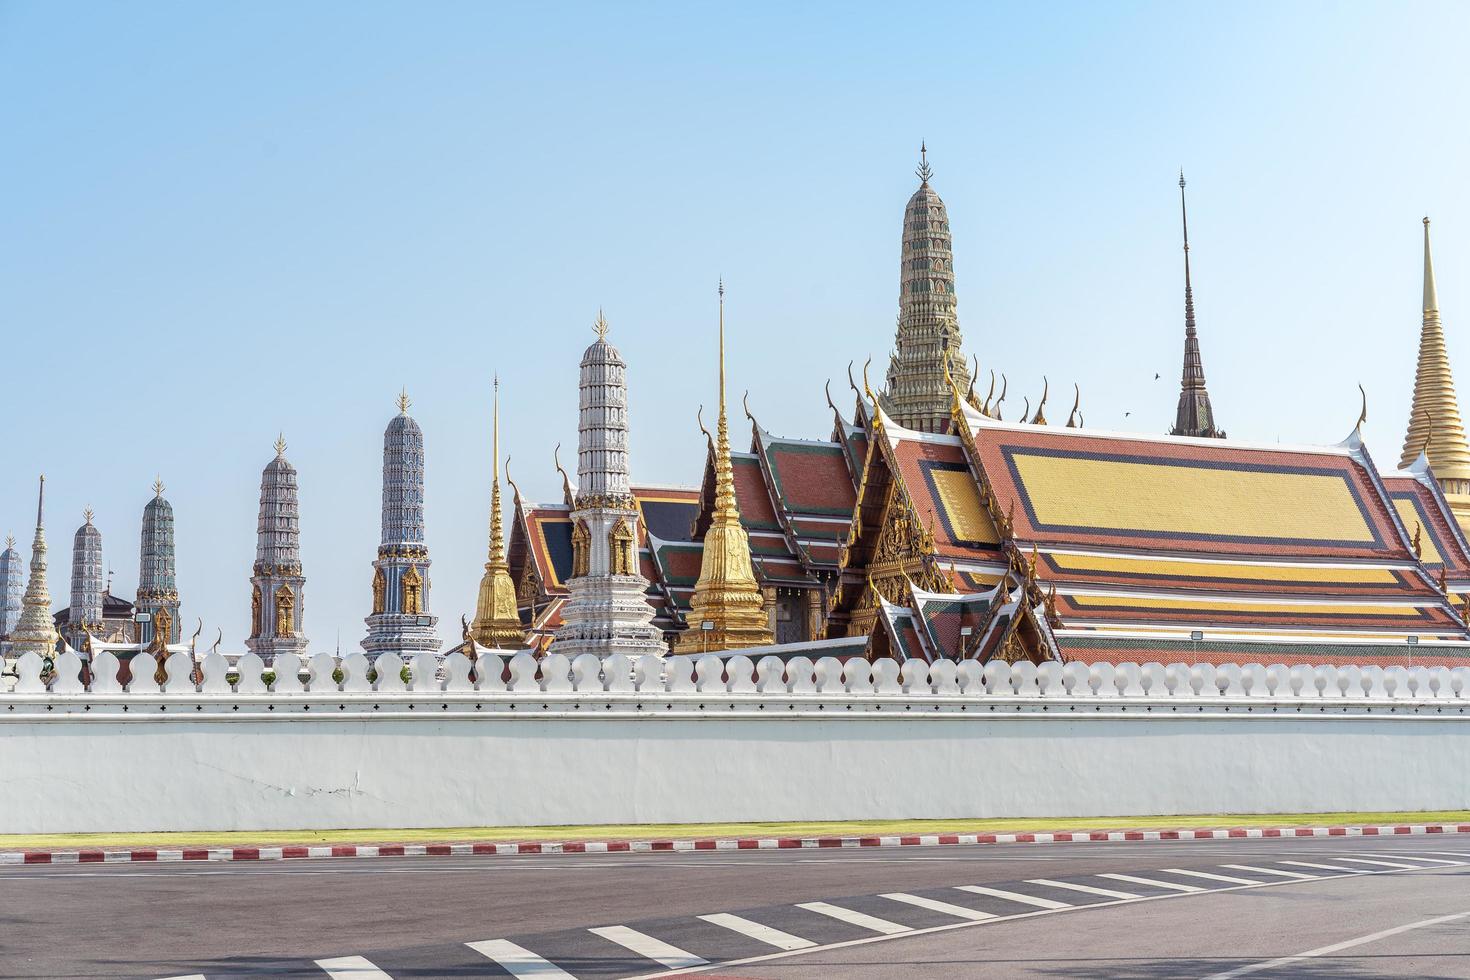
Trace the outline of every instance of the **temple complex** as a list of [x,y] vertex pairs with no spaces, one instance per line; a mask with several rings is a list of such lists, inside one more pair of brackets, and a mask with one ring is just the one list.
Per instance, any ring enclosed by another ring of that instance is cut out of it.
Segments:
[[762,588],[755,578],[748,535],[742,523],[736,498],[728,432],[725,371],[724,290],[722,281],[719,287],[719,357],[717,430],[714,442],[714,492],[713,509],[703,535],[700,570],[686,619],[689,627],[676,638],[675,653],[688,654],[762,646],[773,643],[774,635]]
[[1462,528],[1470,519],[1470,452],[1454,386],[1439,310],[1429,239],[1430,220],[1425,216],[1422,321],[1410,420],[1399,465],[1402,470],[1410,470],[1421,455],[1426,458],[1428,465]]
[[569,516],[571,524],[571,576],[567,582],[568,596],[560,610],[561,624],[555,634],[557,651],[571,657],[582,653],[639,655],[666,653],[662,631],[653,624],[653,610],[643,596],[650,585],[642,574],[639,561],[639,507],[630,487],[626,367],[619,352],[607,342],[608,324],[600,312],[595,325],[597,339],[585,352],[580,363],[579,400],[578,485]]
[[398,413],[385,428],[383,443],[381,533],[372,579],[372,612],[366,619],[368,630],[361,647],[372,656],[389,651],[411,656],[421,652],[437,652],[440,645],[436,630],[437,618],[430,613],[429,557],[425,534],[425,457],[423,432],[407,411],[411,404],[405,390],[397,400]]
[[10,634],[17,626],[23,606],[23,598],[25,585],[21,560],[13,535],[7,535],[4,550],[0,552],[0,656],[8,646]]
[[1180,396],[1171,435],[1224,438],[1226,434],[1216,427],[1209,394],[1206,387],[1197,333],[1191,277],[1184,176],[1181,170],[1179,181],[1183,235],[1185,290],[1185,344]]
[[262,658],[267,665],[274,665],[278,656],[303,655],[306,651],[307,642],[304,632],[304,578],[300,555],[300,527],[297,471],[285,457],[286,443],[282,436],[275,444],[276,455],[264,469],[261,482],[256,557],[252,570],[251,631],[246,643],[248,649]]
[[49,657],[55,650],[58,638],[50,613],[50,598],[47,583],[47,548],[44,530],[44,487],[45,475],[40,478],[36,525],[30,565],[30,576],[23,598],[22,611],[18,622],[10,635],[10,654],[16,657],[30,652]]
[[136,600],[136,611],[148,617],[138,624],[137,642],[146,646],[152,646],[156,637],[165,645],[178,643],[181,637],[180,604],[176,571],[174,513],[170,502],[163,496],[164,486],[160,478],[153,483],[154,495],[144,507],[141,528],[138,590]]
[[476,643],[491,649],[523,649],[527,642],[518,606],[516,586],[511,576],[505,553],[501,493],[499,482],[498,423],[498,397],[499,383],[497,375],[493,382],[492,429],[492,473],[488,554],[478,592],[475,617],[471,629],[471,636]]

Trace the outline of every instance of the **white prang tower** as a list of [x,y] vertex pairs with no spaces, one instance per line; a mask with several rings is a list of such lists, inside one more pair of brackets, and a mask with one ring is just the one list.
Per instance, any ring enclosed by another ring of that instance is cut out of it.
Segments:
[[631,656],[668,652],[660,630],[652,624],[653,610],[644,595],[650,584],[642,577],[638,559],[638,509],[631,491],[629,477],[626,366],[618,351],[606,341],[608,324],[600,311],[594,328],[599,338],[585,351],[580,364],[578,488],[571,517],[573,528],[573,571],[568,583],[570,596],[562,610],[563,624],[556,634],[551,650],[571,657],[585,652],[605,656],[619,653]]

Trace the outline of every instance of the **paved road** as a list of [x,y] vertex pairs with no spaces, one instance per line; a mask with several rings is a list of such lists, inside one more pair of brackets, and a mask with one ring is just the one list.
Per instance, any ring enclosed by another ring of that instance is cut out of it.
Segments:
[[0,871],[0,976],[63,978],[284,977],[347,980],[464,977],[606,978],[665,975],[672,967],[712,976],[814,980],[829,977],[1119,977],[1470,977],[1470,837],[1104,843],[893,849],[297,861],[267,864],[32,867]]

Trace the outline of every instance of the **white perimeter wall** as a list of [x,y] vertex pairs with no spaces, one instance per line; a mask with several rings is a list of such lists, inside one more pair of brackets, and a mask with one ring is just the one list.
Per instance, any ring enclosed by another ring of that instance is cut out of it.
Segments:
[[980,703],[927,716],[898,702],[888,711],[833,718],[839,703],[785,717],[785,702],[758,716],[752,705],[709,705],[737,716],[694,715],[507,717],[503,714],[432,717],[373,716],[360,720],[267,716],[259,704],[244,716],[7,717],[0,721],[0,833],[406,827],[686,822],[1460,809],[1470,807],[1470,718],[1459,705],[1409,714],[1409,705],[1338,715],[1258,704],[1254,709],[1157,709],[1054,705],[1050,713],[992,714]]

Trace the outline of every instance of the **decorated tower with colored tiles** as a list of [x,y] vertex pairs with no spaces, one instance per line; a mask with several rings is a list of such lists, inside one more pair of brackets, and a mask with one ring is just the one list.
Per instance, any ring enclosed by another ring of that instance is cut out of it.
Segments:
[[57,637],[50,611],[50,598],[47,583],[47,545],[44,532],[44,476],[41,476],[38,497],[37,520],[30,566],[30,577],[22,600],[23,606],[19,621],[10,637],[11,655],[19,656],[32,651],[46,657],[55,651]]
[[1182,170],[1179,181],[1181,200],[1181,215],[1183,230],[1185,289],[1185,344],[1180,396],[1177,404],[1175,424],[1171,430],[1170,435],[1224,438],[1226,434],[1217,428],[1209,394],[1206,387],[1196,325],[1190,266],[1190,253],[1184,192],[1186,184]]
[[921,147],[921,164],[916,173],[922,182],[906,204],[902,238],[900,307],[895,343],[887,373],[886,406],[896,421],[913,430],[941,433],[949,428],[950,389],[944,372],[947,361],[950,376],[963,388],[970,383],[970,373],[961,349],[962,337],[958,319],[950,228],[945,205],[929,183],[933,173],[927,162],[926,147]]
[[70,605],[65,637],[69,645],[78,650],[84,647],[87,634],[100,632],[103,620],[103,597],[106,587],[102,549],[102,536],[93,523],[93,512],[88,508],[84,513],[84,524],[75,532],[74,539],[71,578]]
[[381,539],[372,579],[372,613],[366,620],[368,632],[361,646],[370,654],[393,652],[409,655],[438,651],[437,618],[430,614],[429,556],[425,536],[425,453],[422,429],[408,413],[411,402],[404,391],[398,398],[399,413],[389,423],[384,433],[382,483]]
[[554,651],[571,657],[582,653],[640,655],[666,653],[661,631],[653,624],[653,609],[645,597],[649,584],[639,569],[638,505],[630,489],[626,365],[618,351],[606,339],[608,324],[600,312],[594,328],[598,339],[585,351],[580,366],[578,485],[571,513],[573,557],[568,599],[562,611],[563,624],[555,634]]
[[174,511],[170,503],[163,495],[164,486],[160,479],[153,484],[154,496],[145,506],[141,524],[140,558],[136,612],[149,618],[138,625],[138,641],[145,645],[152,645],[156,636],[160,636],[164,644],[178,643],[181,637],[180,604],[176,575]]
[[11,633],[17,626],[21,615],[25,585],[22,562],[13,535],[7,535],[5,549],[0,554],[0,641],[7,644]]
[[275,443],[276,455],[262,473],[257,531],[257,552],[252,574],[251,631],[245,645],[269,665],[275,665],[277,656],[303,655],[308,643],[304,633],[304,579],[300,555],[300,527],[297,471],[285,457],[286,444],[283,437]]

